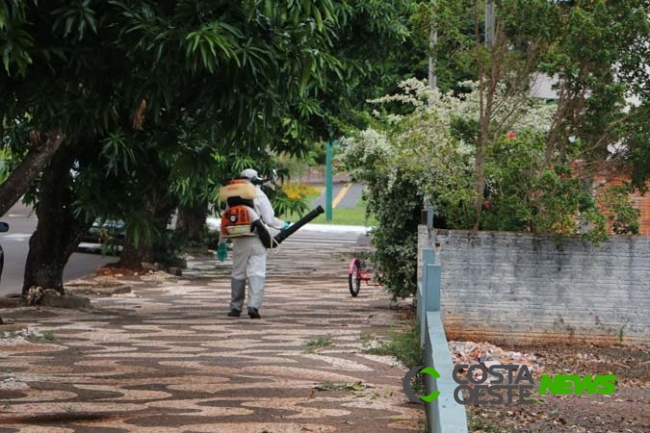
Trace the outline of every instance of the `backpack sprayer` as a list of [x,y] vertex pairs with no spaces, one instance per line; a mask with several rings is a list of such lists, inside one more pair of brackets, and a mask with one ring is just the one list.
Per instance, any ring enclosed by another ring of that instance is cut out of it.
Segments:
[[302,227],[324,212],[323,206],[319,206],[285,229],[280,231],[266,226],[253,208],[253,201],[257,194],[255,186],[245,180],[233,180],[220,189],[220,199],[228,204],[229,209],[222,214],[221,225],[221,230],[224,237],[230,238],[248,236],[258,236],[266,248],[274,248]]

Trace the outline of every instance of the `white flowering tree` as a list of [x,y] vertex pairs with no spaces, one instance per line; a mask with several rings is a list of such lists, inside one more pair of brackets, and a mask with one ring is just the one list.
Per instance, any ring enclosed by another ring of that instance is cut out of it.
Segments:
[[[355,177],[371,183],[379,176],[383,187],[390,189],[404,176],[410,177],[419,194],[432,200],[443,213],[457,215],[453,221],[447,221],[448,226],[456,228],[471,228],[475,220],[471,208],[476,197],[472,180],[475,167],[476,151],[476,128],[479,117],[479,89],[477,83],[467,82],[462,84],[469,91],[461,96],[429,90],[424,82],[413,79],[401,83],[402,93],[387,96],[373,101],[383,108],[374,112],[376,121],[372,127],[347,140],[347,146],[342,158]],[[544,153],[530,143],[522,148],[520,141],[542,140],[552,122],[556,107],[532,98],[515,101],[506,97],[506,92],[503,88],[495,96],[494,103],[501,108],[494,114],[493,121],[502,131],[489,146],[486,171],[490,190],[493,194],[500,191],[500,181],[504,174],[500,165],[492,161],[491,155],[514,154],[526,150],[528,158],[537,162],[537,167],[542,168]],[[510,143],[511,147],[504,147],[504,143]]]
[[[432,54],[437,60],[440,85],[451,92],[429,92],[424,83],[412,80],[404,82],[400,94],[387,96],[375,102],[381,105],[370,128],[354,136],[342,158],[357,177],[369,184],[369,208],[380,221],[374,237],[379,265],[388,269],[388,287],[394,294],[410,294],[415,286],[415,273],[408,263],[415,263],[415,245],[412,235],[419,220],[419,210],[425,196],[433,200],[438,216],[437,227],[583,234],[593,240],[605,239],[606,220],[597,207],[591,190],[572,171],[578,162],[586,175],[610,163],[606,147],[614,143],[626,143],[630,152],[617,158],[628,165],[647,160],[646,129],[647,103],[626,112],[625,97],[634,92],[646,101],[649,75],[646,63],[650,49],[650,28],[647,17],[648,0],[572,2],[550,2],[546,0],[496,0],[498,14],[491,38],[486,37],[482,3],[476,0],[438,0],[431,15],[440,39]],[[529,97],[533,78],[541,74],[557,78],[556,99],[550,104]],[[624,232],[633,232],[634,216],[624,189],[614,193],[617,211],[628,216],[617,226]],[[471,78],[472,83],[461,82],[456,77]],[[634,176],[643,180],[648,170]]]
[[[338,158],[354,177],[368,185],[368,209],[380,221],[372,239],[377,247],[374,259],[384,268],[388,268],[386,285],[395,296],[407,296],[414,289],[417,232],[423,200],[428,199],[434,204],[437,228],[472,229],[477,219],[475,183],[477,126],[480,118],[480,89],[478,83],[470,82],[461,83],[468,92],[460,95],[431,91],[424,82],[413,79],[400,83],[401,92],[372,101],[377,105],[372,126],[345,140],[344,150]],[[605,232],[605,219],[598,210],[590,192],[583,189],[581,182],[562,166],[548,164],[546,142],[556,115],[557,105],[530,97],[510,99],[505,86],[500,86],[494,96],[494,105],[500,109],[494,111],[490,130],[499,129],[486,146],[484,156],[485,189],[479,198],[482,204],[481,230],[496,230],[550,232],[565,234],[583,233],[595,240],[603,239]]]

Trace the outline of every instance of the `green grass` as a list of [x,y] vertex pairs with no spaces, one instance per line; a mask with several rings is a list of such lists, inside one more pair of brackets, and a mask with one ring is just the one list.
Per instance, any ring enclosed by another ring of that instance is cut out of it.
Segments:
[[[376,219],[372,216],[368,219],[366,219],[365,208],[332,208],[332,220],[327,222],[325,213],[320,215],[310,222],[316,224],[350,225],[359,226],[369,226],[373,227],[377,225]],[[288,215],[286,219],[293,222],[297,221],[301,216],[297,214],[293,213]]]
[[45,331],[44,333],[43,331],[42,338],[43,338],[47,340],[52,341],[56,339],[55,334],[51,331]]
[[307,341],[305,344],[307,353],[314,353],[318,351],[318,349],[323,348],[336,346],[336,342],[329,336],[324,337],[320,337],[312,340]]
[[[332,221],[327,221],[324,213],[311,222],[317,224],[348,225],[359,226],[368,226],[373,227],[377,226],[377,221],[372,215],[367,220],[365,203],[361,197],[357,202],[355,208],[332,208]],[[305,201],[310,205],[324,193],[324,187],[319,187],[321,193],[307,195]],[[303,216],[297,213],[290,213],[281,217],[281,219],[287,220],[295,222]]]
[[328,336],[324,337],[320,337],[312,340],[307,341],[305,345],[309,348],[311,349],[315,348],[326,347],[334,346],[336,344],[332,338]]
[[310,204],[321,196],[322,192],[321,193],[315,194],[310,194],[305,197],[305,201],[310,205],[312,205]]
[[414,313],[411,313],[411,317],[406,321],[400,322],[399,327],[395,326],[389,333],[389,337],[388,341],[380,342],[377,346],[368,348],[374,339],[373,335],[363,334],[360,337],[365,349],[366,353],[383,356],[393,356],[405,365],[409,369],[424,363],[424,351],[420,346],[420,337],[419,330],[416,324]]

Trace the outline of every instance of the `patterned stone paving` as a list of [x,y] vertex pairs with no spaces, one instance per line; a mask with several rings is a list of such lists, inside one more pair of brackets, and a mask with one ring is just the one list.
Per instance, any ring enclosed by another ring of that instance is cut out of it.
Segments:
[[[390,358],[366,354],[362,343],[368,335],[385,336],[396,316],[388,307],[388,296],[377,288],[363,288],[358,298],[349,297],[347,286],[347,263],[351,245],[302,246],[288,242],[269,256],[269,276],[261,320],[228,317],[230,262],[190,262],[191,271],[177,280],[135,283],[133,293],[94,299],[92,312],[37,308],[0,311],[2,316],[29,325],[30,336],[6,335],[0,339],[0,433],[123,433],[210,432],[239,433],[420,432],[423,416],[421,407],[409,404],[400,387],[405,368]],[[310,350],[306,343],[319,340],[335,344]]]

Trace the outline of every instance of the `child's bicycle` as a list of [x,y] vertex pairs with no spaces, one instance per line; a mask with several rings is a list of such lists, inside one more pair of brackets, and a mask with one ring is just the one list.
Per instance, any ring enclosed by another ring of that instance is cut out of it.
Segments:
[[350,293],[353,297],[357,297],[359,293],[361,285],[361,281],[365,281],[367,286],[381,287],[384,275],[384,271],[379,271],[375,269],[366,267],[365,260],[357,257],[354,257],[349,264],[348,276],[349,288]]

